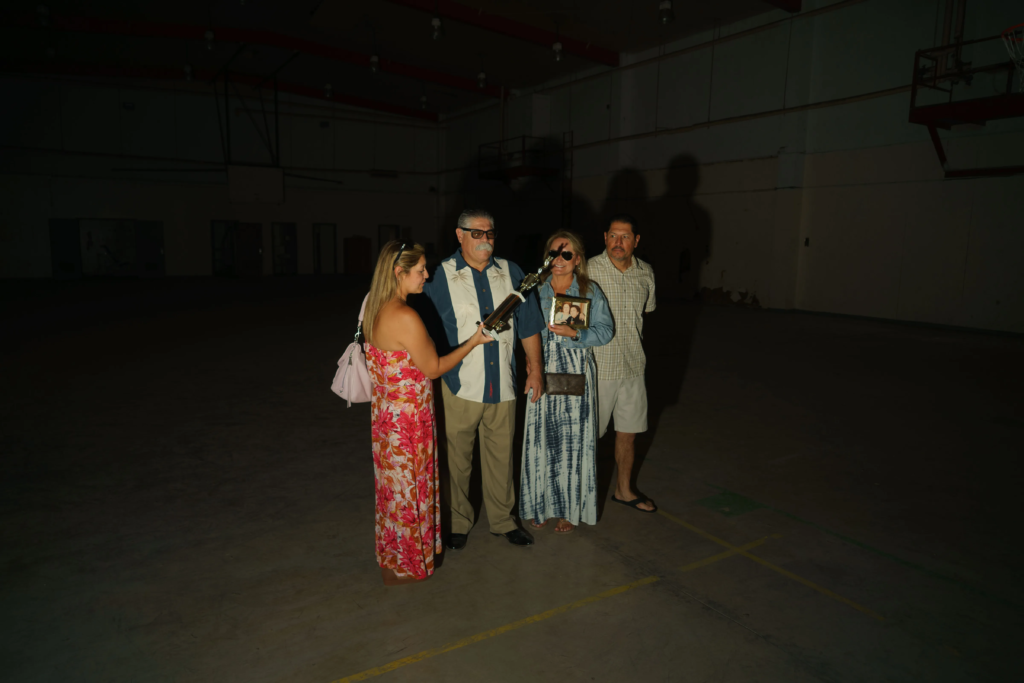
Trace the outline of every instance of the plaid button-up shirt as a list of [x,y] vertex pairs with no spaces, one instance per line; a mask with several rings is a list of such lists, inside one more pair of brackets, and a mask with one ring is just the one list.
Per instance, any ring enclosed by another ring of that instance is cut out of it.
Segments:
[[643,376],[646,360],[642,345],[643,313],[650,313],[656,309],[654,272],[650,265],[634,256],[631,264],[624,273],[613,264],[605,251],[588,261],[587,268],[590,279],[599,284],[608,301],[615,325],[615,333],[610,343],[594,348],[598,369],[599,380],[624,379]]

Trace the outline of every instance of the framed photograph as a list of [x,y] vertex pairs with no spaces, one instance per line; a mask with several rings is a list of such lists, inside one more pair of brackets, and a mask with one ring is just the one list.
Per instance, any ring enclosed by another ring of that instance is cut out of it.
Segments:
[[566,324],[573,329],[579,329],[584,330],[589,328],[590,299],[570,296],[554,296],[549,317],[549,324]]

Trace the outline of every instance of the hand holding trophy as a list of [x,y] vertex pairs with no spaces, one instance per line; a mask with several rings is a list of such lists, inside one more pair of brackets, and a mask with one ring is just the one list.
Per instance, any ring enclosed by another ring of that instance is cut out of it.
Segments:
[[513,291],[481,324],[489,331],[502,332],[509,328],[509,320],[514,312],[526,299],[526,295],[540,284],[542,275],[546,271],[557,256],[557,252],[551,252],[545,260],[543,264],[536,272],[527,274],[522,281],[518,290]]

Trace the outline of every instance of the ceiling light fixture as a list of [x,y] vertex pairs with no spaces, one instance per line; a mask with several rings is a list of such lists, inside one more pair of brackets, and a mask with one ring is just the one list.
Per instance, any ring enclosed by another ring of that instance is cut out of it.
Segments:
[[183,69],[185,76],[185,80],[191,82],[193,79],[193,75],[192,66],[186,63]]
[[667,25],[673,22],[675,19],[672,0],[661,0],[659,4],[659,22],[663,25]]
[[372,54],[369,59],[371,72],[376,73],[379,71],[379,58],[377,54]]
[[206,46],[208,50],[212,50],[214,41],[214,34],[211,30],[207,30],[204,35],[206,42]]
[[326,83],[324,87],[324,95],[325,99],[331,99],[332,95],[332,87],[330,83]]
[[552,46],[554,53],[554,60],[557,62],[561,61],[562,57],[562,51],[563,47],[561,42],[555,42]]
[[433,40],[438,40],[445,35],[445,30],[443,26],[441,18],[438,16],[434,16],[431,21],[431,23],[433,28],[432,37]]

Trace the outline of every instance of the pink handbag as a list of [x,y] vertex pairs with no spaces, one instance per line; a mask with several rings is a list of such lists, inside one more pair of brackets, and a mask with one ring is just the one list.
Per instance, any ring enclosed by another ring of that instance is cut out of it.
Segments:
[[370,402],[372,393],[372,385],[366,361],[363,345],[359,343],[359,338],[362,332],[361,328],[368,295],[364,299],[359,315],[359,322],[353,343],[349,345],[338,362],[338,368],[331,387],[336,394],[347,401],[347,407],[351,407],[352,402]]

